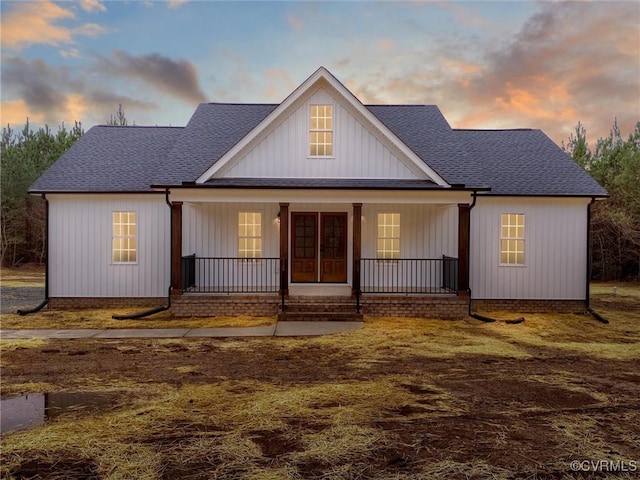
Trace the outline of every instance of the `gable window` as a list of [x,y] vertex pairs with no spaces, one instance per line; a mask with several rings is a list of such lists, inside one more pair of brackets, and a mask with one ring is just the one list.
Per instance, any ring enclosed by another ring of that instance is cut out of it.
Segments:
[[310,156],[333,156],[333,105],[311,105],[310,116]]
[[501,214],[500,260],[500,264],[505,265],[524,265],[525,239],[524,232],[525,218],[524,214],[517,214],[509,213],[507,214]]
[[112,259],[113,263],[133,263],[137,262],[137,240],[136,213],[129,211],[118,211],[112,213]]
[[260,258],[262,255],[262,212],[239,212],[238,217],[238,256],[241,258]]
[[400,258],[400,213],[378,213],[377,222],[377,259],[396,259]]

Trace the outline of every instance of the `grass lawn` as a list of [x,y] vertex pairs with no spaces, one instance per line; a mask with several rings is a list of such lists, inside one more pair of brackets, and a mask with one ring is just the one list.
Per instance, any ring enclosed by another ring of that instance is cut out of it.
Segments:
[[[2,399],[25,393],[88,392],[106,395],[109,401],[105,407],[70,411],[35,429],[2,435],[1,478],[202,479],[538,479],[637,478],[637,472],[573,472],[571,461],[610,461],[625,466],[640,458],[640,286],[618,284],[615,297],[610,283],[592,288],[592,307],[611,321],[607,326],[586,315],[525,315],[525,323],[515,325],[468,320],[452,322],[426,319],[366,318],[363,330],[315,338],[71,340],[1,341]],[[2,316],[12,322],[33,322],[46,329],[60,321],[86,322],[94,313],[66,312],[64,318]],[[95,314],[92,325],[110,321]],[[511,318],[518,312],[494,312]]]

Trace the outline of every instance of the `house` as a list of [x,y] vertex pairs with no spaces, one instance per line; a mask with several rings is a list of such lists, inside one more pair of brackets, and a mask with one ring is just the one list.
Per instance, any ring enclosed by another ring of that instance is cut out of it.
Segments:
[[43,195],[48,202],[48,295],[50,308],[161,305],[170,297],[172,312],[178,316],[232,314],[267,315],[294,311],[302,305],[342,304],[347,309],[374,315],[465,317],[471,308],[509,307],[522,311],[581,311],[588,305],[588,239],[590,204],[607,193],[540,130],[453,130],[435,105],[364,105],[325,68],[320,68],[279,104],[200,104],[185,127],[94,126],[33,185],[29,193]]

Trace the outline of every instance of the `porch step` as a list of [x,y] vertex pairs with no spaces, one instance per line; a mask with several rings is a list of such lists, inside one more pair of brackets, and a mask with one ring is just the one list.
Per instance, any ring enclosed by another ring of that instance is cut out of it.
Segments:
[[278,321],[362,321],[363,315],[356,312],[356,301],[349,297],[292,297],[285,303],[285,311],[278,314]]

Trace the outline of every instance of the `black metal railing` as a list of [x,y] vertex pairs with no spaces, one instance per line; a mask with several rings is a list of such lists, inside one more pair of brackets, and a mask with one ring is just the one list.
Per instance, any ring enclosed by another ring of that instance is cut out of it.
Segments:
[[277,293],[280,288],[280,258],[199,257],[190,255],[182,257],[182,282],[184,291],[194,293]]
[[433,259],[392,259],[362,258],[357,273],[359,288],[357,293],[428,294],[448,294],[457,292],[457,285],[458,259],[444,256],[443,258]]

